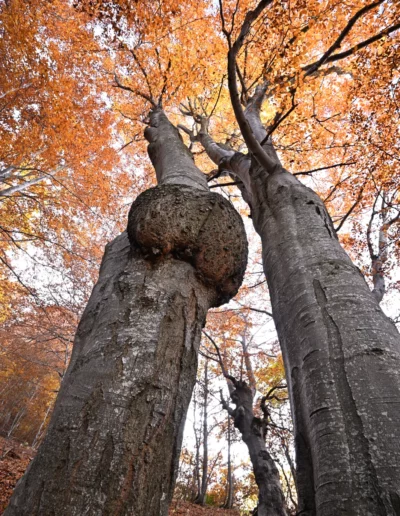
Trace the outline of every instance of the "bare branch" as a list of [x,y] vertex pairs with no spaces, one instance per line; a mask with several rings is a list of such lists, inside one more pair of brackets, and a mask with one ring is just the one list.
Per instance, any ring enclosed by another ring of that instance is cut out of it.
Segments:
[[254,10],[247,12],[245,19],[238,37],[232,46],[229,35],[228,41],[229,45],[228,60],[228,81],[229,89],[232,105],[236,118],[244,139],[250,152],[251,152],[262,167],[270,174],[282,170],[282,166],[271,158],[262,147],[254,136],[241,105],[236,78],[236,57],[243,44],[245,39],[249,32],[252,24],[260,15],[265,8],[272,3],[272,0],[261,0]]
[[[371,44],[400,29],[400,22],[383,30],[377,34],[361,42],[347,50],[336,54],[332,55],[325,60],[325,64],[326,63],[334,62],[345,58],[356,53],[357,51],[362,49]],[[311,67],[317,63],[313,63],[303,68],[303,70],[307,70]]]
[[132,88],[121,83],[115,72],[114,75],[114,79],[118,88],[128,91],[136,95],[138,95],[149,102],[153,107],[157,107],[156,103],[152,97],[138,90]]
[[340,223],[337,228],[335,228],[336,233],[338,233],[348,218],[354,210],[361,200],[363,192],[366,183],[365,181],[360,190],[356,200],[349,210],[348,211],[342,218]]
[[306,70],[305,76],[309,76],[320,68],[328,59],[332,55],[334,51],[340,48],[341,44],[345,38],[349,33],[355,24],[362,16],[368,12],[381,4],[385,0],[378,0],[365,6],[359,10],[356,14],[351,17],[346,26],[339,35],[335,41],[328,49],[319,60],[314,63],[307,66],[302,69]]
[[354,162],[345,162],[332,165],[328,166],[321,167],[307,171],[304,171],[293,173],[294,176],[301,175],[309,175],[315,172],[343,166],[356,164],[356,162],[352,161]]
[[217,352],[219,363],[224,377],[232,382],[235,387],[237,384],[237,380],[232,376],[228,374],[225,368],[221,354],[218,346],[213,338],[209,335],[207,333],[204,329],[202,333],[208,338],[215,348]]

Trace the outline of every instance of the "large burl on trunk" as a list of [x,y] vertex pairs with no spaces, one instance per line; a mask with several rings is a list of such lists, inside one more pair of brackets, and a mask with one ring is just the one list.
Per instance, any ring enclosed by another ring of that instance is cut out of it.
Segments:
[[229,300],[236,292],[243,277],[247,254],[247,245],[242,220],[227,200],[208,191],[204,177],[195,167],[189,152],[182,143],[176,130],[161,111],[152,113],[150,130],[146,134],[160,185],[140,195],[132,206],[127,233],[123,233],[107,246],[98,280],[78,328],[71,362],[59,394],[47,435],[35,459],[16,489],[5,515],[80,515],[109,515],[162,516],[167,514],[173,488],[185,417],[196,375],[198,347],[208,308]]

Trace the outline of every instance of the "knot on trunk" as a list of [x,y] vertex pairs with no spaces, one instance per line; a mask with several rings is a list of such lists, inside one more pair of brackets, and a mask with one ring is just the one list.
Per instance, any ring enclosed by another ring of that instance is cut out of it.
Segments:
[[242,219],[230,203],[218,194],[180,185],[159,185],[140,194],[134,202],[129,213],[127,230],[131,245],[140,250],[145,257],[154,258],[169,255],[192,264],[203,282],[214,287],[217,294],[215,306],[228,302],[237,292],[242,282],[247,262],[247,241]]

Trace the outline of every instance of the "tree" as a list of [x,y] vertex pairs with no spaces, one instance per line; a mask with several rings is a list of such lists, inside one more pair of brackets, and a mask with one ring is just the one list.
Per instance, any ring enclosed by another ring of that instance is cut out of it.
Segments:
[[[253,223],[263,241],[263,261],[271,296],[273,311],[285,362],[295,426],[300,507],[303,514],[395,514],[399,507],[399,432],[396,407],[399,397],[399,337],[394,327],[381,310],[364,279],[340,246],[332,220],[320,197],[308,187],[322,170],[321,193],[344,192],[344,201],[328,199],[332,215],[341,203],[349,209],[339,215],[337,229],[351,208],[351,194],[369,190],[373,179],[384,183],[390,171],[398,182],[397,147],[398,87],[398,3],[389,0],[340,2],[273,2],[221,1],[216,12],[214,3],[192,2],[177,7],[176,2],[148,3],[141,8],[126,1],[104,2],[76,1],[77,8],[89,11],[103,32],[99,38],[114,58],[110,65],[116,92],[113,100],[133,134],[148,110],[148,102],[162,94],[177,118],[178,104],[188,96],[200,98],[211,109],[200,113],[199,133],[186,128],[192,139],[198,139],[219,168],[212,177],[232,173],[250,206]],[[228,83],[233,113],[228,104],[221,61],[228,51]],[[217,145],[211,136],[229,139]],[[236,118],[241,134],[231,130]],[[218,100],[218,117],[213,117]],[[344,169],[351,178],[345,182]]]
[[207,416],[208,418],[208,405],[209,387],[208,366],[208,362],[206,359],[204,367],[204,382],[203,387],[204,391],[203,400],[203,447],[202,468],[201,483],[199,487],[197,495],[195,499],[195,503],[204,506],[206,498],[208,483],[208,440],[209,434]]
[[[203,118],[194,119],[201,126],[197,137],[211,158],[222,168],[231,172],[240,178],[244,196],[251,206],[253,222],[262,239],[264,267],[270,292],[274,316],[284,358],[295,428],[299,509],[302,514],[335,514],[343,510],[353,514],[395,514],[400,500],[398,438],[397,411],[392,401],[399,399],[400,389],[398,370],[400,343],[399,336],[391,321],[383,314],[363,277],[339,244],[330,216],[320,198],[283,167],[272,145],[270,136],[274,126],[265,130],[260,117],[261,106],[270,86],[268,78],[246,99],[247,88],[244,84],[240,98],[237,85],[237,57],[247,37],[254,38],[256,33],[250,31],[271,1],[261,1],[254,10],[248,11],[240,28],[234,37],[227,28],[221,3],[223,29],[228,41],[228,79],[232,105],[250,156],[244,156],[214,143],[207,133]],[[304,68],[302,81],[317,73],[323,65],[350,55],[355,50],[334,54],[357,20],[383,2],[375,2],[356,11],[322,57]],[[296,107],[294,103],[286,115]]]
[[197,352],[208,307],[224,303],[237,292],[246,266],[247,244],[241,220],[229,203],[220,196],[209,192],[204,177],[194,164],[190,153],[182,142],[177,131],[158,106],[150,113],[150,125],[146,132],[150,153],[159,181],[159,186],[146,191],[137,198],[130,211],[128,229],[107,246],[99,277],[79,326],[69,367],[63,381],[46,437],[28,471],[17,487],[5,514],[66,514],[98,511],[104,514],[167,514],[174,484],[185,417],[196,375]]
[[206,334],[207,338],[211,341],[217,351],[217,358],[223,374],[227,381],[230,397],[236,408],[232,409],[221,393],[221,402],[223,407],[232,418],[235,426],[239,431],[248,449],[255,479],[259,490],[259,497],[257,509],[257,516],[264,516],[269,515],[283,516],[287,514],[277,466],[265,442],[270,421],[270,415],[267,404],[273,397],[273,393],[282,386],[276,385],[270,389],[266,395],[262,397],[260,405],[262,416],[258,417],[255,412],[253,405],[257,387],[251,360],[248,353],[248,345],[246,341],[247,324],[246,323],[241,339],[246,374],[248,381],[236,378],[228,372],[219,348],[215,341],[210,335]]

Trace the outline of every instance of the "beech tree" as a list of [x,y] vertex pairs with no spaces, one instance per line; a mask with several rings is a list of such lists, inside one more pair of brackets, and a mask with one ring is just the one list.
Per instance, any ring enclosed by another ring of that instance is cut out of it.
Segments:
[[98,512],[102,514],[167,514],[172,495],[185,417],[196,375],[197,352],[208,308],[226,302],[236,293],[243,277],[247,256],[247,244],[242,221],[229,202],[218,194],[209,193],[204,176],[194,164],[191,154],[183,144],[177,130],[156,105],[150,115],[150,125],[145,135],[149,142],[149,153],[156,170],[159,186],[146,191],[137,198],[130,211],[128,229],[107,246],[97,283],[79,325],[69,367],[63,381],[46,437],[29,469],[15,490],[6,514],[77,514]]
[[287,514],[279,476],[279,472],[265,442],[269,423],[269,413],[266,403],[270,400],[273,393],[279,386],[272,388],[261,400],[260,407],[263,414],[261,418],[256,416],[253,406],[254,399],[256,392],[256,382],[252,365],[248,352],[246,343],[245,330],[241,338],[247,381],[235,378],[226,368],[218,346],[215,341],[210,335],[205,334],[215,348],[217,355],[217,360],[227,381],[230,397],[236,408],[232,409],[221,393],[221,402],[223,407],[232,418],[235,426],[239,431],[248,449],[256,482],[259,490],[259,497],[256,515],[261,516],[271,515],[278,516],[283,516]]
[[[399,505],[400,487],[399,429],[396,405],[400,392],[399,368],[400,338],[395,326],[383,313],[363,277],[340,245],[329,214],[320,198],[282,166],[271,140],[272,127],[265,129],[260,116],[261,108],[270,85],[267,77],[247,99],[245,84],[240,97],[237,82],[237,56],[254,25],[271,1],[261,1],[254,10],[248,11],[236,36],[227,27],[221,2],[221,15],[224,33],[228,43],[228,80],[232,106],[249,154],[245,155],[222,147],[214,142],[207,131],[208,118],[185,109],[184,114],[193,116],[198,126],[197,135],[186,129],[193,140],[199,140],[210,157],[221,169],[227,170],[240,179],[244,197],[251,206],[252,218],[263,245],[263,261],[272,303],[274,318],[283,353],[294,421],[297,468],[296,476],[300,513],[324,515],[346,512],[350,514],[397,514]],[[354,51],[334,54],[357,20],[383,2],[363,6],[350,18],[340,34],[318,60],[303,68],[303,79],[317,72],[324,64],[350,55]],[[294,102],[288,112],[277,118],[288,116],[295,106]]]
[[[106,64],[114,85],[113,106],[121,115],[118,128],[125,128],[127,150],[131,152],[151,103],[157,105],[160,94],[177,121],[179,104],[188,97],[199,99],[200,113],[186,102],[182,112],[194,119],[194,127],[181,129],[189,136],[196,152],[198,144],[219,168],[208,178],[232,174],[251,210],[251,217],[263,244],[263,260],[276,325],[284,358],[295,428],[299,513],[311,515],[355,514],[398,515],[400,503],[400,466],[398,406],[400,395],[399,363],[400,345],[398,332],[383,312],[365,280],[339,243],[336,231],[350,216],[352,192],[367,202],[364,193],[387,182],[389,173],[398,181],[397,132],[399,86],[398,3],[389,0],[336,2],[314,0],[289,2],[220,1],[217,11],[213,2],[189,2],[184,7],[171,0],[137,6],[126,0],[109,1],[75,1],[76,8],[91,15],[94,31],[100,31],[101,50],[111,57]],[[335,227],[325,205],[306,179],[322,171],[324,186],[317,185],[333,215],[341,205],[347,206]],[[101,273],[108,274],[109,256],[119,256],[120,264],[128,254],[126,237],[120,237],[107,253]],[[145,226],[150,257],[153,261],[151,248],[171,250],[169,242],[154,246],[153,230]],[[173,169],[174,153],[166,151],[152,156],[160,180],[159,160],[170,157]],[[116,444],[108,444],[103,462],[107,464]],[[51,425],[46,443],[50,442],[57,426]],[[331,195],[329,189],[342,192],[342,199]],[[205,187],[205,178],[196,173],[195,178]],[[71,365],[80,364],[76,350]],[[55,421],[63,403],[57,402]],[[160,138],[161,124],[157,130],[152,133]],[[344,169],[351,179],[344,181]],[[153,501],[148,497],[146,511]],[[92,313],[89,307],[83,320]],[[86,485],[80,477],[77,485]]]

